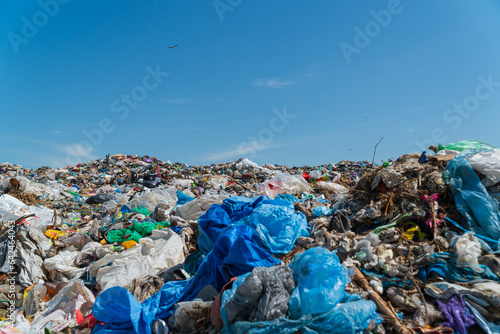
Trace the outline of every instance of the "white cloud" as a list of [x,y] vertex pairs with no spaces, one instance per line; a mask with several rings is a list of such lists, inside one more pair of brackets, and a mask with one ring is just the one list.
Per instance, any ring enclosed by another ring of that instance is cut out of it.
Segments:
[[61,151],[69,156],[76,158],[76,157],[81,158],[87,160],[92,160],[97,159],[97,156],[93,155],[94,148],[90,146],[86,146],[79,144],[70,144],[68,145],[62,145],[62,147]]
[[234,148],[224,151],[213,153],[208,153],[203,157],[209,161],[227,161],[232,158],[242,158],[249,157],[257,152],[279,147],[283,145],[273,144],[267,145],[257,142],[259,141],[254,141],[249,143],[245,142],[241,143],[238,147]]
[[270,88],[282,88],[293,84],[293,82],[291,81],[284,81],[276,78],[272,78],[270,79],[259,79],[254,82],[254,86]]
[[177,98],[178,99],[174,99],[168,100],[169,103],[176,104],[182,104],[189,103],[193,101],[193,99]]
[[264,144],[257,141],[250,142],[245,142],[241,143],[238,147],[234,147],[225,151],[204,154],[204,158],[208,161],[215,162],[225,162],[230,159],[243,158],[253,158],[254,155],[259,152],[271,149],[280,148],[290,146],[294,146],[294,143],[278,143]]

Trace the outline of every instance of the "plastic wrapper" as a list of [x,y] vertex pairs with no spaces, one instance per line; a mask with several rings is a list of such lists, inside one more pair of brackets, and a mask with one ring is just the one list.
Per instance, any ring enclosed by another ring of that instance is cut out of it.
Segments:
[[259,189],[262,194],[267,196],[271,198],[275,198],[279,194],[283,193],[288,194],[298,195],[302,192],[306,192],[310,190],[310,187],[306,180],[300,175],[291,175],[282,173],[284,174],[279,174],[267,181],[259,185]]

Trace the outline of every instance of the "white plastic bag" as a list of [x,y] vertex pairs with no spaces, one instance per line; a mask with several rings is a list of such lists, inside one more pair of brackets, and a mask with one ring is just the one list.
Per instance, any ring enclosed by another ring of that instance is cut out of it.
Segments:
[[[121,286],[128,289],[131,286],[133,279],[141,279],[147,275],[154,275],[162,269],[169,268],[184,262],[185,258],[184,253],[184,244],[180,236],[168,228],[163,230],[154,230],[150,237],[140,239],[140,242],[135,246],[117,255],[106,255],[104,258],[89,266],[89,272],[91,276],[95,275],[96,279],[103,291],[114,286]],[[111,266],[105,266],[111,262]]]
[[465,233],[453,241],[453,251],[457,256],[457,267],[468,267],[472,269],[477,272],[481,272],[482,270],[479,266],[478,259],[481,254],[481,246],[478,240],[473,233]]
[[483,185],[486,187],[492,186],[499,182],[500,182],[500,150],[494,150],[492,151],[484,152],[472,155],[466,158],[469,163],[474,170],[486,176],[482,181]]
[[252,161],[247,158],[244,159],[235,165],[236,169],[240,171],[247,170],[259,169],[260,168],[258,164]]
[[301,175],[292,175],[283,173],[277,175],[271,179],[260,184],[259,187],[260,192],[264,195],[266,195],[271,198],[275,198],[279,194],[292,194],[297,195],[302,192],[306,192],[310,190],[310,186]]
[[337,194],[341,194],[347,192],[348,190],[346,187],[337,183],[325,181],[320,181],[316,183],[316,189],[320,191],[325,190],[331,193]]

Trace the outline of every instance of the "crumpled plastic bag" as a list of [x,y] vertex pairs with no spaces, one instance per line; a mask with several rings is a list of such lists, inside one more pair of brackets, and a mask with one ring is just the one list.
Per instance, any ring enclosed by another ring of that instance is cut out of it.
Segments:
[[295,286],[293,279],[293,272],[289,267],[283,266],[275,266],[267,268],[263,267],[254,268],[251,273],[238,277],[234,282],[231,290],[225,292],[223,299],[224,306],[221,310],[221,314],[226,325],[229,326],[238,321],[250,321],[250,322],[275,320],[281,317],[286,317],[288,313],[288,303]]
[[278,200],[264,200],[258,204],[252,213],[239,221],[238,224],[245,224],[254,228],[260,236],[263,242],[268,246],[272,253],[288,254],[292,249],[298,237],[309,237],[309,226],[303,213],[296,212],[292,204],[287,202],[283,202]]
[[247,158],[245,158],[239,162],[235,165],[236,169],[240,171],[247,170],[260,169],[259,165],[256,163],[252,161]]
[[250,226],[255,229],[265,243],[273,253],[288,253],[292,249],[294,244],[298,237],[305,236],[309,236],[309,227],[305,217],[301,212],[296,212],[293,206],[290,202],[279,200],[270,200],[265,196],[261,196],[253,199],[235,196],[225,200],[222,205],[215,204],[205,213],[198,219],[198,226],[200,234],[198,238],[198,245],[201,251],[207,253],[211,250],[215,241],[224,229],[232,225],[243,224]]
[[184,245],[181,237],[168,228],[163,230],[154,230],[151,237],[142,238],[136,246],[129,249],[118,254],[110,254],[90,265],[88,269],[91,276],[96,278],[103,291],[115,286],[119,286],[130,289],[133,279],[140,279],[147,275],[154,275],[162,269],[171,267],[184,262],[185,258],[183,249]]
[[75,311],[80,310],[84,316],[90,314],[91,308],[95,301],[95,298],[92,292],[87,288],[86,288],[82,280],[76,279],[70,282],[67,286],[60,290],[56,296],[46,304],[45,310],[41,313],[36,315],[32,323],[32,329],[39,330],[45,327],[48,322],[52,322],[50,329],[53,331],[61,331],[68,327],[73,327],[78,325]]
[[337,255],[327,249],[320,247],[316,247],[307,250],[303,253],[296,256],[290,264],[292,270],[296,288],[292,294],[289,302],[290,316],[293,319],[298,319],[306,315],[316,315],[328,312],[337,305],[344,295],[344,290],[346,285],[350,280],[348,270],[341,264]]
[[279,174],[272,178],[259,185],[259,189],[262,194],[267,196],[271,198],[275,198],[279,194],[283,193],[296,195],[302,192],[306,192],[310,190],[310,187],[306,180],[300,175],[292,175],[284,173]]
[[[457,210],[461,213],[465,220],[463,227],[468,230],[495,240],[500,240],[500,215],[498,201],[492,198],[467,160],[467,155],[459,154],[449,162],[442,176],[451,187],[453,196]],[[498,249],[498,243],[492,243],[491,245],[494,250]]]
[[186,203],[177,209],[176,215],[186,220],[196,220],[204,213],[214,204],[222,204],[222,198],[219,196],[213,196],[209,195],[199,198],[195,199]]
[[336,194],[341,194],[347,192],[348,190],[346,187],[340,184],[332,182],[324,181],[318,181],[315,186],[316,189],[320,191],[325,190],[331,193]]
[[485,176],[481,183],[486,187],[490,187],[500,182],[500,150],[492,150],[494,151],[483,152],[471,155],[467,157],[467,160],[471,166],[475,171],[479,172]]
[[31,229],[22,231],[19,233],[16,245],[15,254],[16,264],[20,270],[18,277],[19,284],[25,288],[26,288],[36,283],[41,279],[46,280],[46,276],[43,270],[43,260],[50,244],[47,239],[39,230],[31,228]]
[[86,268],[79,268],[75,266],[75,262],[80,252],[76,251],[65,250],[60,252],[56,255],[52,257],[45,259],[43,265],[45,269],[49,272],[49,275],[53,281],[68,281],[74,278],[79,277],[85,272]]
[[457,253],[457,267],[468,267],[479,273],[482,271],[478,259],[481,255],[481,246],[478,240],[473,233],[466,233],[461,236],[456,238],[453,242],[453,250],[456,255]]

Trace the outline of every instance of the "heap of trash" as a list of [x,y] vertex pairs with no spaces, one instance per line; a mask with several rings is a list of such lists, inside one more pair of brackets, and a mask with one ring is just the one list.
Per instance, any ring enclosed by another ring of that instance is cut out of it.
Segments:
[[245,158],[231,163],[196,166],[161,161],[155,157],[119,154],[64,168],[25,169],[12,163],[0,163],[0,333],[155,333],[309,333],[500,333],[500,210],[500,149],[479,141],[469,140],[446,146],[432,146],[422,153],[407,154],[381,164],[345,161],[313,167],[261,166]]

